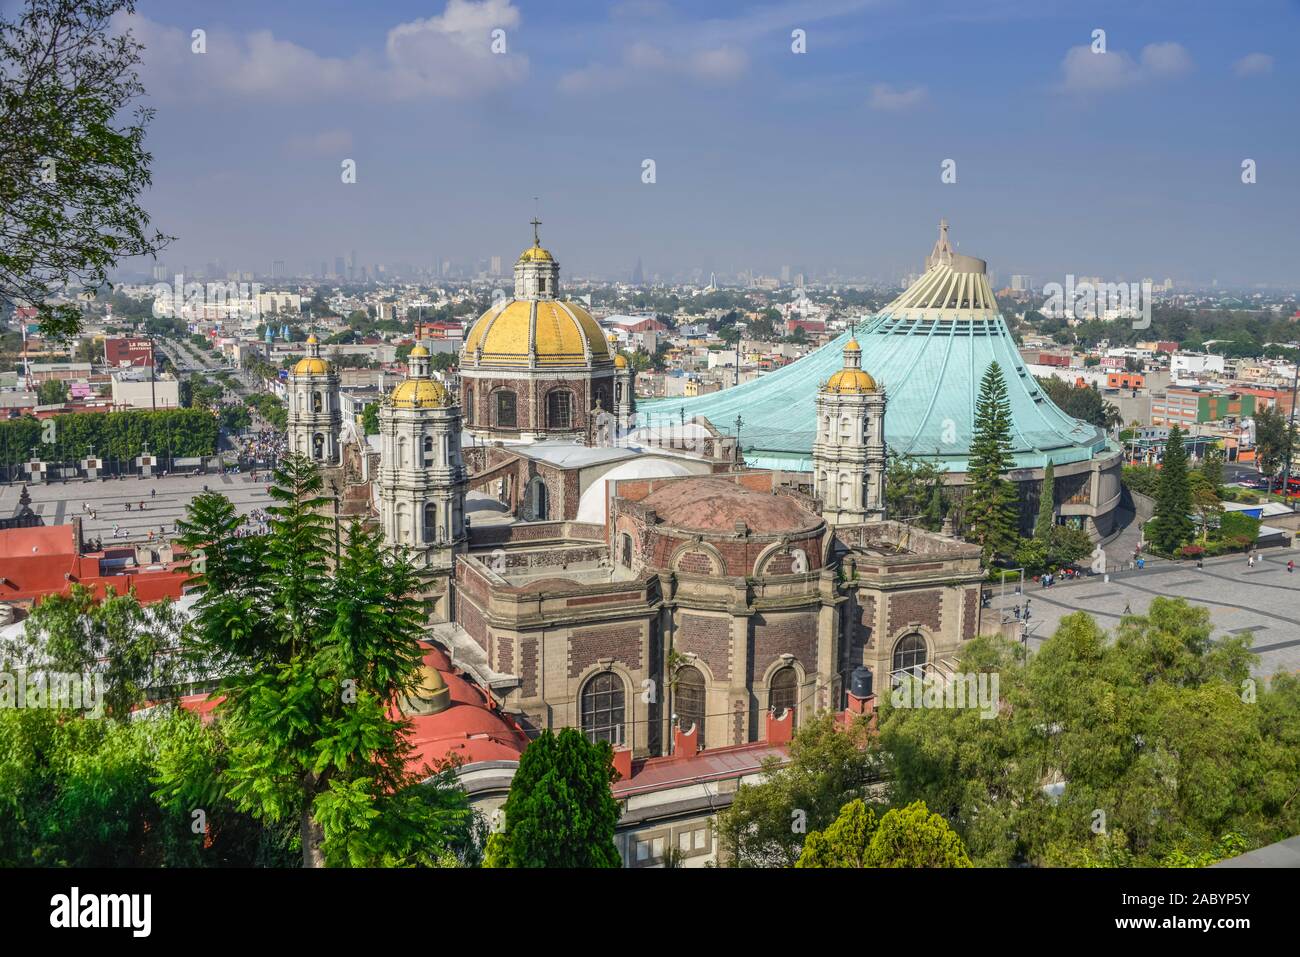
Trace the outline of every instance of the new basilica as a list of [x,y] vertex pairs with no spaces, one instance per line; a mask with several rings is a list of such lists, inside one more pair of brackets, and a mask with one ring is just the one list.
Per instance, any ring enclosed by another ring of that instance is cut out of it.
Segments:
[[391,547],[403,549],[422,567],[427,584],[428,648],[442,665],[429,673],[436,691],[453,678],[472,685],[486,714],[455,729],[447,746],[486,775],[539,730],[572,726],[615,746],[628,787],[663,761],[778,746],[815,713],[856,707],[901,672],[943,671],[980,628],[980,548],[889,519],[884,506],[886,385],[871,376],[856,340],[843,347],[842,367],[819,385],[812,476],[746,468],[735,441],[703,418],[637,422],[632,369],[584,306],[562,297],[559,262],[540,243],[534,222],[534,243],[516,261],[514,297],[493,304],[465,334],[458,383],[431,374],[429,352],[419,344],[410,352],[408,376],[382,401],[377,437],[339,419],[338,378],[313,338],[289,377],[289,447],[313,457],[343,487],[348,511],[378,523]]

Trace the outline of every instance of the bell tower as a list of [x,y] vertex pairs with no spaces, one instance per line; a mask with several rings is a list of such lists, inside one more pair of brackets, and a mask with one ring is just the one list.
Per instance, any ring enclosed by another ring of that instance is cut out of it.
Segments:
[[886,449],[884,435],[885,391],[861,366],[861,347],[852,337],[843,350],[844,366],[824,383],[816,395],[817,429],[813,450],[814,488],[823,505],[823,515],[829,525],[853,525],[881,519],[885,516],[885,483]]

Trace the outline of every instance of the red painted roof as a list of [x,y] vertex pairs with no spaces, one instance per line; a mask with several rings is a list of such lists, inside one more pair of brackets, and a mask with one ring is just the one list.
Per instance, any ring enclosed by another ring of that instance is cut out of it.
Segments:
[[[179,598],[185,583],[190,577],[187,571],[173,564],[164,569],[104,575],[99,561],[108,554],[78,554],[75,547],[72,524],[0,530],[0,601],[34,601],[50,594],[70,594],[72,584],[79,584],[91,589],[97,599],[102,599],[109,585],[120,595],[134,588],[140,601],[150,603],[166,597]],[[126,549],[122,554],[133,555],[132,550]]]
[[613,783],[612,788],[613,795],[620,799],[634,794],[659,790],[700,781],[734,778],[757,772],[766,758],[776,757],[784,761],[788,759],[788,746],[756,742],[742,745],[705,750],[689,756],[673,756],[650,758],[634,764],[631,778]]

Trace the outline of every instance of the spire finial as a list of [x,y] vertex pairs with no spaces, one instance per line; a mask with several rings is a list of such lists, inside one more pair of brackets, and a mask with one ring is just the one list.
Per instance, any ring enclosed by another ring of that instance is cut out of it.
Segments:
[[534,247],[540,246],[538,227],[541,225],[541,221],[535,214],[534,219],[530,221],[534,229]]

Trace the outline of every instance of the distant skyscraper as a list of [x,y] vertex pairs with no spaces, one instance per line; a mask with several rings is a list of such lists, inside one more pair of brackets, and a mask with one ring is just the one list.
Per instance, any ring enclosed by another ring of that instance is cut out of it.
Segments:
[[335,261],[334,278],[341,279],[345,276],[345,268],[343,256],[336,256]]
[[500,276],[502,273],[502,257],[498,255],[491,257],[491,272],[493,276]]
[[640,286],[644,284],[644,277],[642,263],[641,259],[639,257],[632,274],[631,283],[636,286]]
[[790,282],[791,268],[788,264],[781,265],[780,276],[780,280],[783,284],[787,284]]
[[1011,278],[1011,290],[1019,292],[1028,292],[1032,290],[1032,282],[1031,277],[1024,275],[1013,275]]

